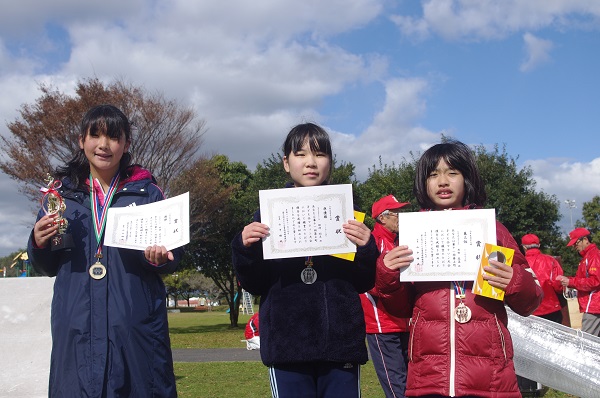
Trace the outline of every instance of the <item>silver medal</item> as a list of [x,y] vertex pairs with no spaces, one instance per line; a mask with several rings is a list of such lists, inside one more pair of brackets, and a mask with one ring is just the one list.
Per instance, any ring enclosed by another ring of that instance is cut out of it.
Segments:
[[317,279],[317,274],[314,268],[312,267],[306,267],[301,273],[301,279],[303,283],[308,284],[313,284]]

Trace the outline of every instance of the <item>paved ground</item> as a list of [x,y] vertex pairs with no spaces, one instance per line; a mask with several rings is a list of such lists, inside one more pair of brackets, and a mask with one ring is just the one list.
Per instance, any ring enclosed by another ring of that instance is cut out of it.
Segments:
[[260,361],[260,354],[258,350],[248,350],[245,348],[225,348],[221,349],[172,349],[174,362],[217,362],[240,361]]

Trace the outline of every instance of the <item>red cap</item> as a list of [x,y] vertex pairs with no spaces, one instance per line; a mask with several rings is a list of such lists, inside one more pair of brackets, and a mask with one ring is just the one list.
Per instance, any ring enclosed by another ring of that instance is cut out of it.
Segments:
[[590,233],[587,229],[583,228],[577,228],[572,231],[569,234],[570,239],[571,239],[567,245],[567,246],[571,246],[574,245],[577,240],[583,237],[590,235]]
[[390,210],[399,209],[409,204],[411,202],[399,202],[393,195],[389,195],[384,197],[373,203],[372,208],[372,218],[376,219],[380,214],[386,210]]
[[521,238],[522,245],[527,245],[540,244],[539,238],[534,234],[526,234]]

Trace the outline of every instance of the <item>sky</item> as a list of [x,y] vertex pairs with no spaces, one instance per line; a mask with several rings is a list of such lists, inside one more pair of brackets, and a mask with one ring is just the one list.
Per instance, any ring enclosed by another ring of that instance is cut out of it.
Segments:
[[[231,161],[242,161],[252,170],[271,154],[278,153],[288,131],[296,124],[311,121],[324,126],[330,134],[337,160],[354,163],[358,180],[364,181],[373,165],[395,163],[440,141],[442,134],[472,145],[501,146],[523,167],[531,167],[537,190],[557,197],[561,204],[561,227],[566,234],[581,216],[581,205],[600,193],[600,2],[593,0],[306,0],[302,2],[283,0],[209,0],[51,1],[22,0],[2,9],[0,28],[0,135],[10,137],[6,124],[18,120],[20,106],[33,103],[40,95],[39,84],[49,84],[72,96],[77,81],[95,77],[107,83],[121,79],[193,108],[208,126],[201,152],[226,154]],[[16,182],[0,172],[0,257],[26,247],[38,204],[25,201]]]

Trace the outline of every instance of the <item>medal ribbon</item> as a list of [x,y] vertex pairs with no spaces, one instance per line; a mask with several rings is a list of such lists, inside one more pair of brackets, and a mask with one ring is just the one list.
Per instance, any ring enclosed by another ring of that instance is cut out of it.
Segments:
[[461,281],[459,286],[459,282],[454,281],[453,283],[455,292],[455,297],[462,301],[462,299],[466,297],[465,291],[465,287],[466,281]]
[[106,194],[104,206],[99,203],[99,199],[94,190],[94,182],[91,173],[89,177],[90,187],[90,196],[91,208],[93,216],[95,234],[98,245],[96,256],[98,259],[101,258],[101,242],[107,218],[106,217],[107,211],[112,201],[114,194],[116,193],[119,182],[119,172],[113,178],[110,184],[107,194]]

